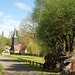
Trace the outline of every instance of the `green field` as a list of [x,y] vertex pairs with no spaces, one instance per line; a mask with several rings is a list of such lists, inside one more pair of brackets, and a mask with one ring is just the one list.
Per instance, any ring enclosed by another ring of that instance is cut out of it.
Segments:
[[41,63],[44,63],[45,62],[43,57],[32,56],[24,55],[9,55],[14,58],[17,57],[15,58],[20,58],[29,60]]
[[47,70],[45,70],[41,68],[35,66],[35,63],[34,66],[29,64],[29,63],[22,61],[18,60],[18,58],[24,59],[36,62],[44,64],[43,63],[45,62],[43,57],[32,56],[24,55],[9,55],[11,56],[7,56],[10,58],[21,63],[22,64],[24,64],[29,67],[41,73],[41,75],[59,75],[59,73],[51,72]]
[[0,75],[3,75],[3,68],[1,64],[0,65]]

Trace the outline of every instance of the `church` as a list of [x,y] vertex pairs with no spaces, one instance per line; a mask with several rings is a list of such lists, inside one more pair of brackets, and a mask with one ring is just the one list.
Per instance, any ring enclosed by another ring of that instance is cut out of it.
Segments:
[[15,27],[14,32],[12,39],[12,45],[10,51],[11,55],[12,53],[16,53],[24,55],[26,52],[27,54],[27,52],[26,48],[29,43],[30,42],[26,42],[19,44],[18,43],[18,38],[16,34],[16,29]]

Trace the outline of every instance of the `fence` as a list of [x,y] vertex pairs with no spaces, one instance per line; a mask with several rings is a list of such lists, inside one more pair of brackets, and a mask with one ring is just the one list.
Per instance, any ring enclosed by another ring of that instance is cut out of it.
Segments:
[[33,66],[34,66],[38,67],[43,68],[43,64],[41,63],[40,63],[33,61],[28,60],[20,58],[17,58],[19,61],[26,62]]

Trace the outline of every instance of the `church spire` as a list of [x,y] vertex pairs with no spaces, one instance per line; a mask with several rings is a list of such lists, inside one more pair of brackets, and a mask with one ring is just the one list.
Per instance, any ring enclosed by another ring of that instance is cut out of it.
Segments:
[[16,34],[16,27],[14,30],[14,38],[18,38]]

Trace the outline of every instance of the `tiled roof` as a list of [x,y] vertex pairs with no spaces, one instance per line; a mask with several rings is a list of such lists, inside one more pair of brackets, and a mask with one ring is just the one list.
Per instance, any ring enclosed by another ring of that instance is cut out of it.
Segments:
[[29,42],[24,42],[26,43],[22,43],[14,46],[14,50],[17,51],[22,51],[26,49],[28,43],[29,45]]
[[5,46],[5,50],[6,49],[10,50],[12,48],[8,46]]
[[14,46],[14,50],[16,51],[20,51],[20,48],[18,46]]

